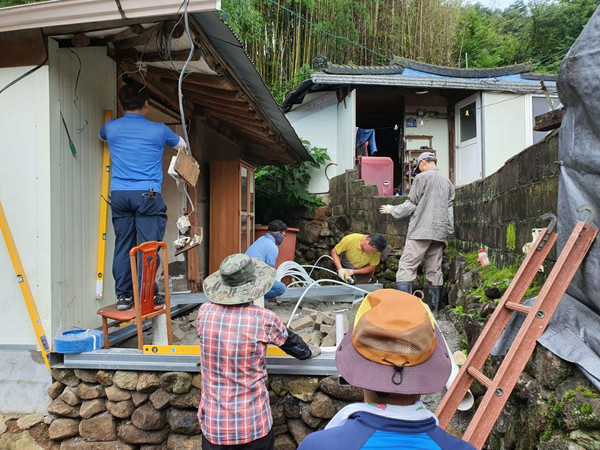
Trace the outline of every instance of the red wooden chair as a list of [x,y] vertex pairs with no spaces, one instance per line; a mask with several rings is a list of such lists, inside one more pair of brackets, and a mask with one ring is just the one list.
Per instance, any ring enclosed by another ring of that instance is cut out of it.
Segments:
[[[168,282],[169,277],[168,272],[167,251],[165,242],[149,241],[130,249],[130,261],[133,286],[134,308],[120,312],[115,304],[100,309],[96,312],[103,317],[104,348],[109,349],[109,338],[108,329],[119,325],[124,322],[134,321],[137,327],[138,349],[143,349],[143,320],[151,319],[165,313],[167,325],[168,345],[172,345],[170,301],[170,296]],[[163,248],[162,258],[165,299],[164,305],[154,305],[155,287],[155,280],[157,268],[157,255],[159,246]],[[138,251],[143,259],[141,282],[142,286],[140,291],[138,276],[138,265],[136,259]],[[107,319],[111,319],[115,322],[109,323]]]

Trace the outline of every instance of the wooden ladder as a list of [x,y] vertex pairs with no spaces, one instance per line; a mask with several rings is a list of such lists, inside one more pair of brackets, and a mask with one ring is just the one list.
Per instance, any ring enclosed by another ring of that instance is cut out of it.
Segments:
[[[445,429],[475,379],[488,389],[462,439],[481,449],[523,370],[535,348],[537,339],[542,335],[561,299],[598,233],[597,229],[584,222],[577,223],[533,305],[527,306],[520,303],[536,273],[555,243],[558,235],[552,231],[556,222],[556,216],[546,213],[541,219],[552,219],[548,227],[543,229],[531,250],[526,257],[467,358],[453,384],[446,394],[436,412],[440,426]],[[516,337],[493,379],[484,375],[481,370],[492,349],[505,328],[514,311],[526,316]],[[590,207],[581,207],[578,211],[585,209],[594,214]]]

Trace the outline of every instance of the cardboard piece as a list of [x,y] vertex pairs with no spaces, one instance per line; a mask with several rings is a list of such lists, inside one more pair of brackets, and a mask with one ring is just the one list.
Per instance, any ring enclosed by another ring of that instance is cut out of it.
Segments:
[[190,185],[195,188],[199,175],[200,171],[198,162],[190,155],[188,155],[184,149],[179,149],[174,166],[174,170]]

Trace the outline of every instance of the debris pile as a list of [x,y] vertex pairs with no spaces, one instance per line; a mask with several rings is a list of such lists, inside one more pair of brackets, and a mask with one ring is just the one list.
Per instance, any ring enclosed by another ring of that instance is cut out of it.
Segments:
[[306,343],[320,347],[334,347],[336,344],[336,316],[340,316],[342,321],[344,333],[349,329],[348,320],[344,310],[336,314],[328,312],[323,312],[308,308],[303,308],[301,316],[290,323],[290,329],[300,335]]

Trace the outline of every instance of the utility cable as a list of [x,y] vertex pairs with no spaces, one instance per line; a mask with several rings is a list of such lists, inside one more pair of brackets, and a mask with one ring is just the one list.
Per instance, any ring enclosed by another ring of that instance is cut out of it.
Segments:
[[48,60],[48,58],[47,53],[45,57],[45,58],[42,63],[41,63],[32,69],[10,82],[6,85],[0,90],[0,94],[1,94],[6,90],[21,80],[25,78],[33,73],[45,65]]

